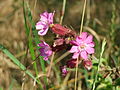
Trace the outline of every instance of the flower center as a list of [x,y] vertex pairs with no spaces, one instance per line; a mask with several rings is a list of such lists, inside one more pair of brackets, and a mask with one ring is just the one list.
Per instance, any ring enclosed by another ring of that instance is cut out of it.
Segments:
[[84,44],[83,44],[79,46],[79,49],[80,51],[85,49],[86,45]]
[[85,45],[84,44],[80,46],[81,49],[85,48]]

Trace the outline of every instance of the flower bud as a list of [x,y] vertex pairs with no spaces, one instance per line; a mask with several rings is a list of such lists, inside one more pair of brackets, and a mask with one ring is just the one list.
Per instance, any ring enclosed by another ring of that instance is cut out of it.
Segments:
[[90,70],[92,67],[92,61],[90,60],[84,60],[83,63],[84,67],[88,70]]
[[63,35],[63,36],[69,33],[70,31],[70,29],[66,28],[59,24],[53,24],[55,25],[51,25],[51,28],[54,33],[61,35]]
[[76,65],[77,59],[72,59],[68,61],[67,61],[66,65],[67,63],[67,67],[72,68],[76,67]]

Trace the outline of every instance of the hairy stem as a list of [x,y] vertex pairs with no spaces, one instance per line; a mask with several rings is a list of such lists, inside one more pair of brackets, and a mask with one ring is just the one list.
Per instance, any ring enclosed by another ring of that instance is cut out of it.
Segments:
[[[84,5],[82,15],[82,19],[80,29],[80,35],[82,32],[83,24],[85,12],[86,6],[86,2],[88,1],[85,0],[84,3]],[[77,80],[78,68],[78,59],[80,58],[77,58],[76,70],[75,77],[75,84],[74,88],[75,86],[74,90],[77,90]]]
[[79,58],[77,58],[76,68],[75,75],[75,86],[74,90],[77,90],[77,83],[78,71],[78,64]]
[[65,11],[66,4],[66,0],[63,0],[63,4],[61,17],[60,20],[60,24],[62,25],[64,15]]
[[55,53],[54,51],[51,58],[50,66],[47,74],[48,78],[50,75],[51,70],[52,66]]
[[87,1],[85,0],[84,3],[83,12],[82,13],[82,17],[80,29],[80,35],[82,33],[83,25],[84,18],[85,14],[86,5]]

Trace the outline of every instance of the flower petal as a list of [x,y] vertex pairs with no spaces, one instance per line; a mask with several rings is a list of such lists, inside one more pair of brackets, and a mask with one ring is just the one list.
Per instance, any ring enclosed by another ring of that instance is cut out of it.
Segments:
[[87,43],[91,43],[93,40],[93,36],[91,35],[89,35],[84,42]]
[[48,29],[47,27],[45,30],[42,30],[38,31],[38,34],[42,36],[43,36],[47,33]]
[[47,55],[47,56],[51,56],[52,55],[52,51],[50,49],[45,52]]
[[53,20],[54,12],[53,13],[49,13],[48,20],[49,20],[49,24],[53,24]]
[[48,14],[50,13],[47,12],[45,12],[41,14],[40,15],[41,18],[40,19],[41,21],[45,21],[45,23],[48,19]]
[[42,42],[37,45],[40,47],[44,47],[42,48],[46,47],[50,47],[47,43],[42,40],[39,42]]
[[54,11],[53,13],[44,12],[43,14],[40,14],[40,18],[41,16],[40,20],[45,22],[49,24],[53,24]]
[[93,49],[95,48],[87,47],[86,50],[88,54],[93,54],[95,50]]
[[78,46],[72,46],[72,47],[69,52],[74,53],[74,52],[78,52]]
[[80,54],[82,58],[86,60],[88,57],[88,55],[86,51],[82,51]]
[[86,44],[90,47],[94,47],[95,45],[95,43],[93,42]]
[[48,59],[48,57],[43,57],[43,58],[46,62]]
[[74,40],[71,40],[70,42],[72,45],[79,46],[79,43]]
[[80,36],[76,37],[76,41],[79,46],[83,41],[80,37],[79,37]]
[[45,51],[44,53],[44,48],[41,48],[39,49],[40,53],[41,56],[46,56]]
[[74,59],[78,58],[79,57],[79,53],[74,53],[72,57]]
[[39,43],[38,46],[40,47],[44,47],[46,46],[42,43]]
[[39,30],[43,29],[46,25],[45,22],[43,22],[39,21],[36,25],[36,29]]
[[80,39],[81,37],[84,41],[86,39],[88,34],[86,33],[88,32],[82,32],[80,36]]

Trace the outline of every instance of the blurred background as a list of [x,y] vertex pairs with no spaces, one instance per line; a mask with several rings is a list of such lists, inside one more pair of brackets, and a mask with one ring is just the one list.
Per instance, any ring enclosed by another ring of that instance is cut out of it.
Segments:
[[[104,55],[110,66],[113,67],[111,64],[112,64],[111,59],[112,61],[111,55],[117,58],[117,61],[120,66],[120,47],[119,49],[120,43],[120,0],[87,0],[87,4],[84,23],[84,31],[86,31],[94,35],[96,44],[96,52],[94,56],[99,57],[100,48],[101,42],[105,37],[107,41],[107,44],[106,49]],[[2,44],[20,60],[26,66],[27,66],[32,62],[30,56],[28,55],[26,59],[25,57],[25,52],[27,48],[27,44],[24,24],[23,5],[23,0],[0,0],[0,44]],[[12,63],[10,59],[1,52],[0,53],[0,90],[9,90],[21,90],[22,80],[25,78],[22,71],[15,65]],[[45,11],[51,12],[55,11],[54,23],[59,23],[61,14],[63,0],[24,0],[27,1],[31,10],[33,16],[33,20],[36,22],[40,19],[39,14]],[[65,15],[63,21],[63,25],[73,29],[79,32],[80,25],[81,21],[82,12],[83,8],[84,0],[66,0],[66,6]],[[26,77],[25,81],[27,82],[25,85],[25,90],[32,90],[34,89],[29,89],[33,82],[29,77]],[[51,43],[53,39],[50,32],[49,31],[48,36],[49,37],[44,37],[47,42]],[[34,73],[33,69],[30,71]],[[12,88],[12,89],[9,88],[13,87]],[[52,38],[47,38],[50,37]],[[73,89],[68,89],[71,90]]]

